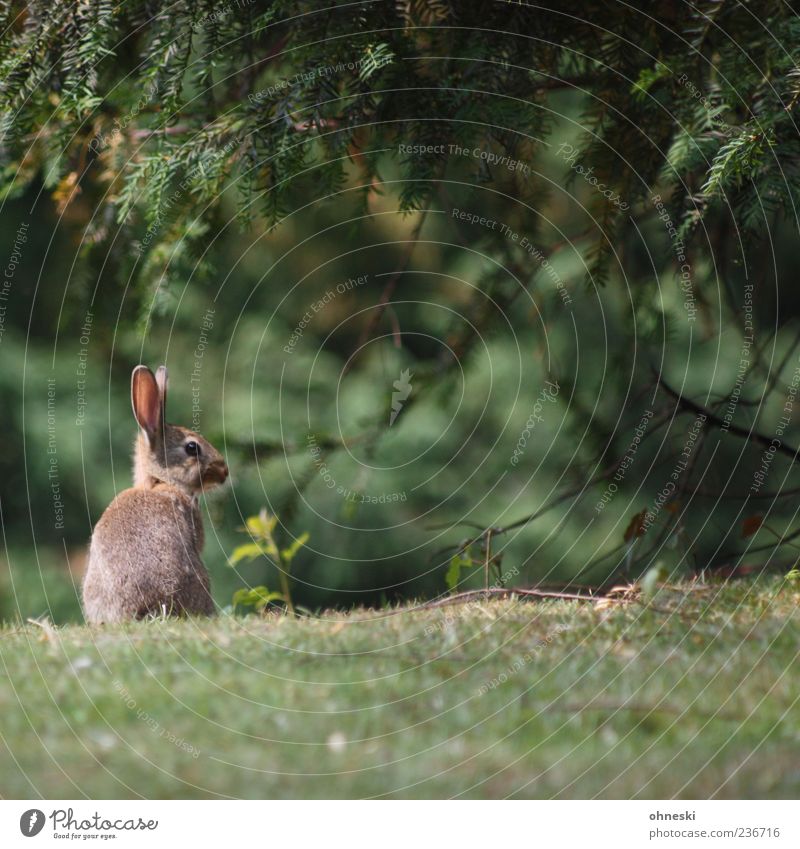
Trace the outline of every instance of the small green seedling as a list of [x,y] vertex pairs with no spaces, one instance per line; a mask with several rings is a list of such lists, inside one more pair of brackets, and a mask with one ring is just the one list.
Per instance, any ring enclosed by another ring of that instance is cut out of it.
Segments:
[[264,556],[277,567],[281,584],[281,592],[270,591],[265,585],[237,590],[233,597],[233,605],[243,607],[251,606],[257,611],[263,611],[271,602],[280,601],[284,603],[288,612],[294,613],[295,609],[291,595],[290,576],[292,562],[298,552],[310,538],[307,532],[300,535],[288,547],[280,548],[275,539],[275,532],[278,522],[278,517],[270,514],[264,507],[258,515],[249,517],[241,530],[250,534],[251,542],[237,546],[227,562],[233,568],[243,560],[252,561]]
[[[453,593],[460,583],[463,570],[483,568],[484,576],[484,587],[488,592],[490,567],[495,567],[498,583],[501,579],[501,568],[503,551],[492,554],[491,544],[492,536],[497,529],[489,528],[481,536],[478,540],[466,541],[461,545],[450,561],[449,567],[445,575],[445,581],[449,591]],[[473,556],[473,545],[477,550],[477,556]]]

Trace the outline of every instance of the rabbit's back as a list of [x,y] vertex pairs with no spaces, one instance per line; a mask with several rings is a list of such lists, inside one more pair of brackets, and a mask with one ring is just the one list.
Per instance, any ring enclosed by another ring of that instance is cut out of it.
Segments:
[[162,485],[154,489],[133,488],[121,492],[106,510],[96,526],[92,537],[88,568],[83,587],[84,607],[87,620],[92,623],[120,621],[166,610],[170,613],[209,614],[214,610],[209,590],[209,578],[200,556],[203,543],[202,521],[196,501],[174,487]]

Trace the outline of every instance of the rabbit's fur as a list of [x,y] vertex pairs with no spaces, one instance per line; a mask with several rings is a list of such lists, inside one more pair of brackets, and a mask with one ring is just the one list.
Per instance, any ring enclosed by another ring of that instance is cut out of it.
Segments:
[[134,450],[134,486],[120,493],[106,510],[95,527],[90,546],[89,563],[83,585],[84,612],[88,623],[109,623],[156,614],[213,614],[214,608],[209,589],[209,576],[201,558],[204,536],[198,494],[224,482],[229,472],[222,455],[196,432],[165,422],[167,371],[162,365],[155,376],[149,368],[140,365],[133,370],[131,387],[134,416],[140,427]]

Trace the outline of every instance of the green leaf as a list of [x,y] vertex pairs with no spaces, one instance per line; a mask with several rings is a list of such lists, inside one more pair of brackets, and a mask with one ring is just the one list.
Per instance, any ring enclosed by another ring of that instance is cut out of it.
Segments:
[[451,559],[449,567],[445,576],[445,579],[448,590],[453,591],[458,584],[460,576],[461,566],[461,557],[458,554]]
[[236,591],[233,596],[232,601],[234,606],[251,607],[258,611],[262,610],[272,601],[284,601],[283,595],[278,592],[271,592],[266,586],[258,586],[248,589],[244,588]]
[[255,543],[251,542],[238,546],[233,552],[228,561],[228,565],[234,566],[244,559],[252,560],[265,555],[265,551],[260,543]]
[[451,559],[449,567],[445,577],[446,585],[451,592],[455,589],[459,582],[462,568],[473,566],[473,562],[469,547],[464,551],[460,551],[455,555]]
[[267,513],[266,510],[262,510],[258,515],[249,517],[246,521],[246,528],[252,536],[267,539],[272,535],[277,523],[277,516],[272,516]]
[[669,576],[669,571],[664,563],[659,561],[645,573],[643,577],[639,582],[643,596],[650,598],[655,594],[658,584],[666,580]]
[[309,538],[309,532],[304,532],[289,546],[281,551],[281,556],[284,562],[288,565],[293,559],[301,547],[303,547]]

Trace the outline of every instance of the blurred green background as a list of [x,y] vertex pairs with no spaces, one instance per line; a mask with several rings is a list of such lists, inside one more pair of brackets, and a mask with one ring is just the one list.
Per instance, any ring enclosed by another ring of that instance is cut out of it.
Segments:
[[[659,281],[640,274],[634,288],[585,286],[583,261],[573,245],[552,254],[552,265],[570,296],[566,305],[550,274],[540,270],[534,286],[482,334],[478,346],[453,370],[451,347],[477,284],[495,269],[481,247],[498,233],[453,220],[452,208],[471,210],[524,232],[531,213],[478,187],[453,186],[449,202],[428,215],[405,271],[406,250],[420,216],[398,214],[392,195],[375,195],[360,229],[352,227],[346,198],[293,216],[272,232],[227,226],[209,249],[214,273],[164,295],[147,333],[119,320],[140,307],[124,287],[99,289],[92,304],[91,281],[70,274],[80,230],[42,204],[28,213],[39,186],[4,209],[0,254],[10,256],[19,221],[31,222],[13,282],[0,349],[8,450],[0,456],[5,548],[0,573],[2,618],[50,615],[57,622],[80,620],[79,585],[92,526],[115,494],[130,484],[130,453],[135,431],[129,400],[129,372],[138,361],[170,367],[169,420],[200,429],[227,455],[232,483],[206,501],[206,557],[217,602],[225,607],[238,586],[278,583],[275,571],[263,560],[231,569],[225,559],[244,538],[238,528],[264,505],[279,516],[285,541],[307,530],[311,537],[294,562],[296,601],[308,607],[381,603],[442,592],[452,546],[475,531],[460,520],[485,528],[519,519],[586,475],[583,465],[624,414],[616,441],[622,452],[649,402],[630,398],[627,382],[654,363],[703,385],[711,376],[724,386],[735,377],[742,335],[733,327],[718,335],[713,325],[718,305],[706,304],[700,315],[708,327],[690,338],[681,294],[671,273]],[[618,546],[631,514],[650,504],[668,471],[651,472],[661,437],[641,446],[624,483],[599,515],[595,509],[605,484],[502,539],[503,569],[517,585],[602,580],[621,563],[613,557],[584,573],[595,554]],[[572,233],[580,228],[581,200],[592,189],[580,183],[550,199],[547,226]],[[389,275],[402,270],[390,317],[384,315],[366,344],[358,346]],[[510,460],[547,380],[558,381],[559,393],[545,404],[516,465]],[[411,372],[411,393],[395,424],[388,426],[393,385],[405,368]],[[707,551],[714,551],[740,506],[716,507]],[[341,437],[354,440],[349,448],[323,452],[324,469],[309,448]],[[48,380],[55,380],[54,430],[48,432]],[[62,530],[53,503],[52,480],[57,480],[64,505]],[[549,175],[556,186],[565,182],[564,165],[552,156]],[[481,586],[481,575],[466,573],[461,587]],[[292,344],[292,335],[309,309],[312,318]],[[364,281],[340,293],[336,285],[364,277]],[[57,458],[57,478],[49,478],[51,455]],[[522,265],[535,262],[519,248]]]
[[[314,40],[331,22],[313,16],[275,31],[243,16],[222,23],[268,58],[241,69],[233,40],[218,52],[243,78],[167,68],[186,88],[161,86],[128,133],[108,136],[108,120],[132,108],[138,78],[118,75],[131,66],[152,82],[161,72],[150,31],[115,59],[98,43],[103,110],[83,90],[43,84],[11,129],[46,128],[53,106],[60,126],[28,159],[23,146],[3,160],[9,189],[0,212],[0,261],[11,276],[3,303],[0,384],[7,434],[0,460],[3,550],[0,556],[0,618],[50,615],[56,623],[80,620],[79,587],[92,527],[115,494],[129,485],[134,424],[129,403],[129,372],[137,362],[170,367],[169,420],[201,430],[229,459],[231,484],[207,499],[205,558],[220,607],[243,585],[278,586],[276,570],[262,559],[233,570],[227,563],[246,518],[265,508],[279,517],[281,542],[310,534],[293,563],[294,601],[309,608],[382,604],[443,593],[453,553],[470,536],[523,519],[564,492],[580,495],[494,540],[510,585],[579,584],[637,577],[658,558],[685,572],[741,560],[741,521],[755,508],[722,492],[746,491],[762,460],[760,447],[710,429],[693,459],[691,486],[675,500],[660,543],[625,534],[634,515],[653,506],[688,438],[693,419],[654,386],[653,372],[706,405],[719,405],[736,384],[745,336],[745,284],[755,281],[753,323],[768,368],[748,371],[735,421],[774,434],[796,369],[795,224],[769,207],[769,229],[740,260],[737,225],[723,209],[691,247],[692,322],[668,233],[649,198],[666,181],[696,193],[712,153],[730,163],[715,119],[750,140],[749,119],[698,49],[697,68],[623,48],[630,15],[621,8],[602,38],[553,12],[544,17],[498,7],[491,10],[509,32],[483,33],[485,11],[365,9],[357,39]],[[249,157],[257,160],[273,190],[286,169],[291,208],[247,219],[225,180],[240,181]],[[247,98],[302,70],[358,57],[369,72],[299,81],[283,102]],[[642,443],[613,496],[603,501],[607,481],[580,488],[630,449],[635,427],[649,410],[662,424]],[[566,144],[616,188],[631,211],[617,221],[598,215],[598,190],[561,154]],[[183,193],[181,214],[172,218],[165,200],[196,152],[213,176]],[[280,123],[280,151],[221,146],[241,121],[259,122],[270,145]],[[617,126],[601,109],[611,95],[635,117],[651,116],[654,128],[646,143],[620,118]],[[559,28],[536,69],[520,64],[539,25]],[[716,118],[676,80],[685,67],[710,91]],[[748,148],[746,166],[758,201],[774,138],[759,162]],[[107,135],[88,180],[76,175],[100,127]],[[197,56],[198,19],[158,22],[189,32],[185,62]],[[793,463],[777,455],[770,470],[770,489],[783,487]],[[571,40],[598,48],[602,64],[561,51]],[[642,36],[683,58],[684,43],[649,30]],[[771,519],[779,537],[795,518],[789,501]],[[392,396],[399,380],[408,397],[391,425]],[[402,145],[442,142],[445,152],[402,151]],[[461,574],[461,589],[481,586],[480,568]],[[594,274],[598,241],[613,261]],[[302,39],[306,53],[279,53],[291,38]],[[687,211],[676,194],[669,209],[676,223]],[[793,420],[782,435],[787,445],[800,442]],[[335,160],[346,163],[332,176],[315,165]],[[442,66],[438,58],[458,55],[476,62]],[[213,94],[236,105],[216,115]],[[296,115],[314,114],[317,137]],[[765,557],[756,546],[744,560],[758,565]],[[93,39],[111,31],[82,23]],[[129,199],[141,176],[143,202]],[[465,153],[450,150],[452,138],[463,139]],[[729,183],[747,183],[733,165]],[[154,62],[141,71],[137,50]],[[64,60],[64,80],[79,73]]]

